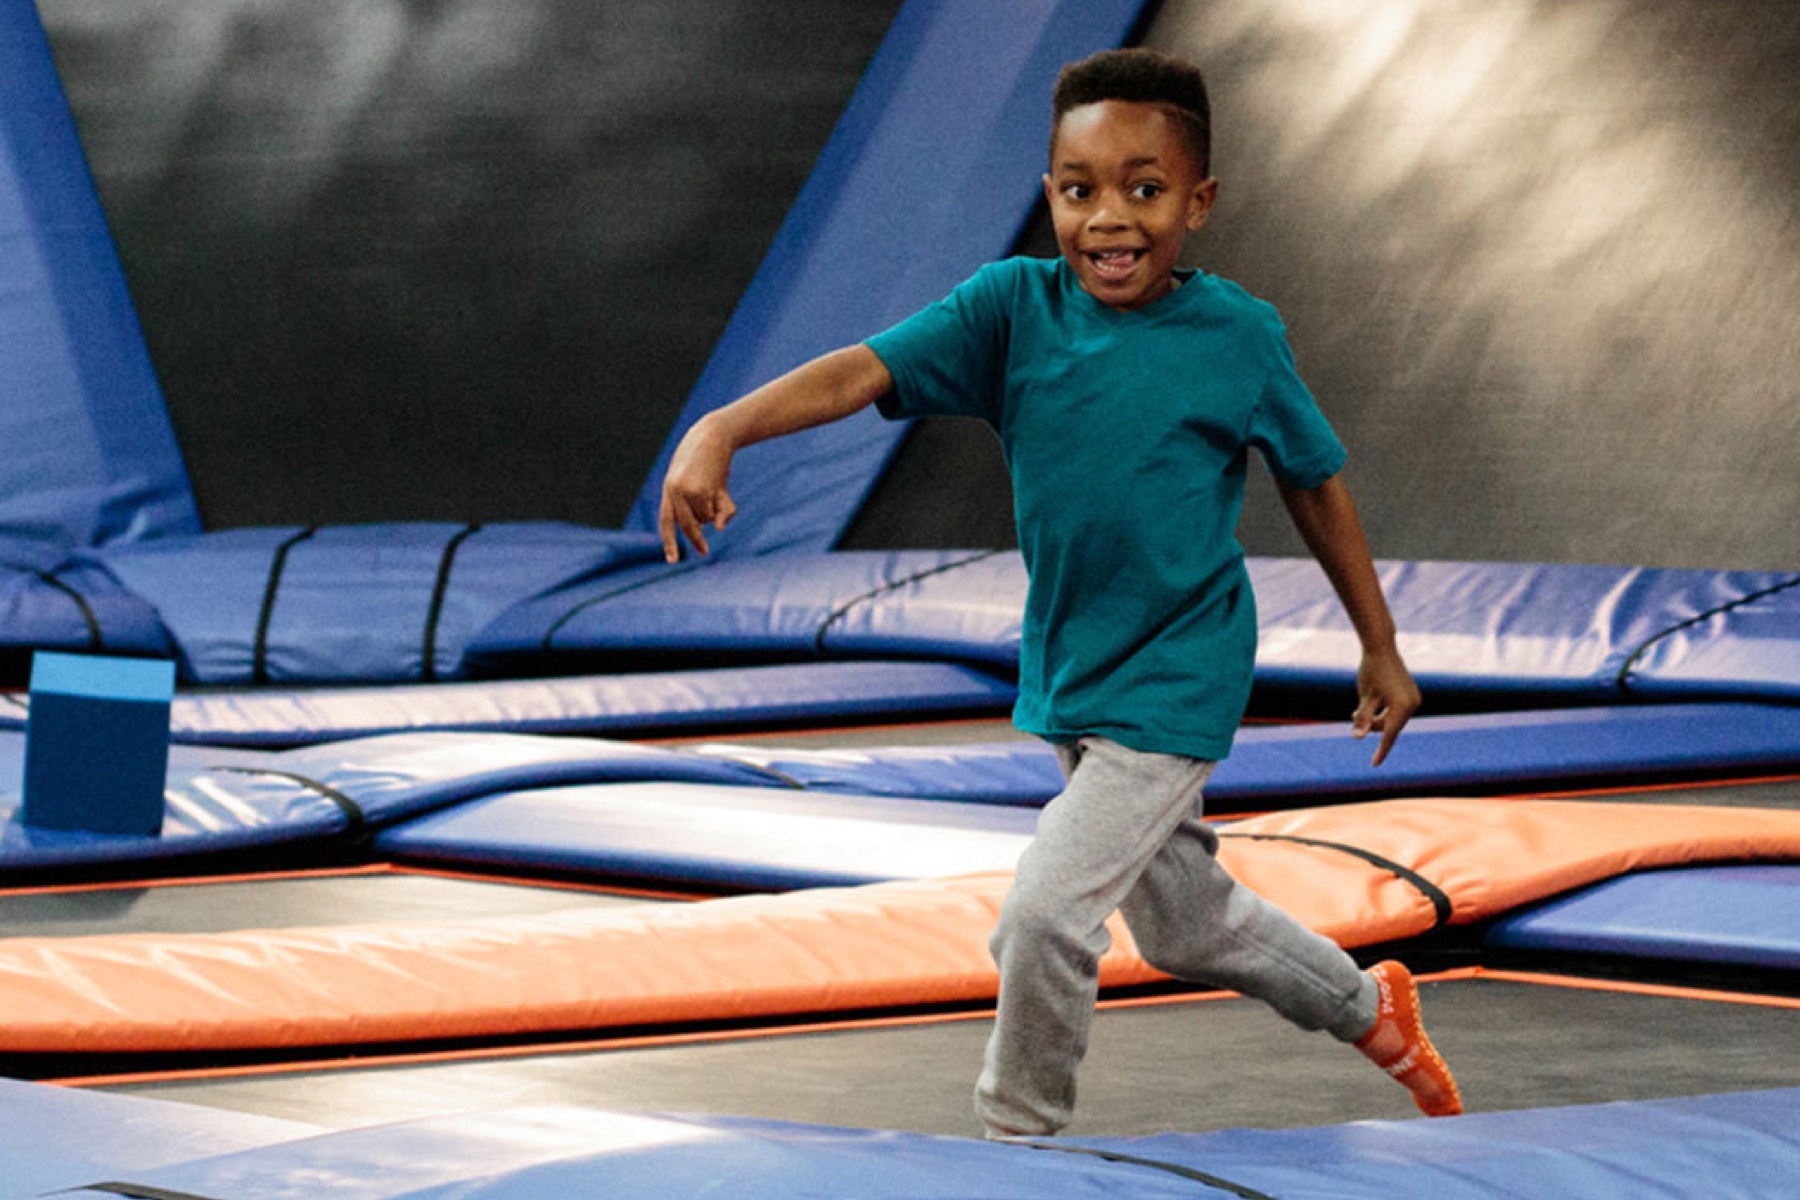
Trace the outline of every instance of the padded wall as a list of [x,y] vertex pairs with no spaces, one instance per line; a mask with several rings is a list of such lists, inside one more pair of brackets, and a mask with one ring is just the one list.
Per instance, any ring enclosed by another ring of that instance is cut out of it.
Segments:
[[161,394],[36,9],[28,0],[0,4],[0,440],[0,534],[63,546],[88,546],[198,530],[198,518]]

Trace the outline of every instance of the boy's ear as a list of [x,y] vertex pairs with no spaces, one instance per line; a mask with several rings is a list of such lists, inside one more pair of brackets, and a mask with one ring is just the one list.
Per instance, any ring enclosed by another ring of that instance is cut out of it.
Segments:
[[1042,175],[1042,185],[1047,203],[1055,204],[1056,194],[1053,179],[1050,173],[1047,172]]
[[1196,232],[1204,225],[1209,216],[1217,197],[1218,183],[1216,179],[1208,178],[1197,184],[1190,199],[1186,225],[1189,232]]

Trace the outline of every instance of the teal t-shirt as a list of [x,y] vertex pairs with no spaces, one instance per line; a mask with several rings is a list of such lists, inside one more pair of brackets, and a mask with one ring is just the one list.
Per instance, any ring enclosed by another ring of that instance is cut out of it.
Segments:
[[894,375],[895,390],[879,404],[886,417],[959,415],[983,418],[997,430],[1013,481],[1018,535],[1028,576],[1015,721],[1023,730],[1057,741],[1098,734],[1135,749],[1217,760],[1227,753],[1249,696],[1257,631],[1253,597],[1235,533],[1243,499],[1247,452],[1254,446],[1283,484],[1315,487],[1341,470],[1346,453],[1295,370],[1283,326],[1272,307],[1218,276],[1184,272],[1178,289],[1145,308],[1122,313],[1091,298],[1062,259],[1015,258],[987,265],[943,299],[867,342]]

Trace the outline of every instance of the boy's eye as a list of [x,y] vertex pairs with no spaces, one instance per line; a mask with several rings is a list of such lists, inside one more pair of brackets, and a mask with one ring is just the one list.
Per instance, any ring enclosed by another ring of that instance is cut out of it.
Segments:
[[1132,190],[1133,197],[1140,200],[1153,200],[1163,193],[1165,189],[1161,184],[1152,182],[1144,182],[1136,185]]
[[1062,188],[1062,193],[1065,198],[1072,201],[1081,201],[1087,199],[1091,194],[1091,188],[1083,183],[1065,183]]

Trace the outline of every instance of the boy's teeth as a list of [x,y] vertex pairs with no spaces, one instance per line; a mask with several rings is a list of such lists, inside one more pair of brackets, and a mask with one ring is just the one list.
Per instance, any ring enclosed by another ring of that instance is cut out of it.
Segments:
[[1096,265],[1104,274],[1122,274],[1129,271],[1135,262],[1137,256],[1131,251],[1122,251],[1094,254],[1093,259]]

